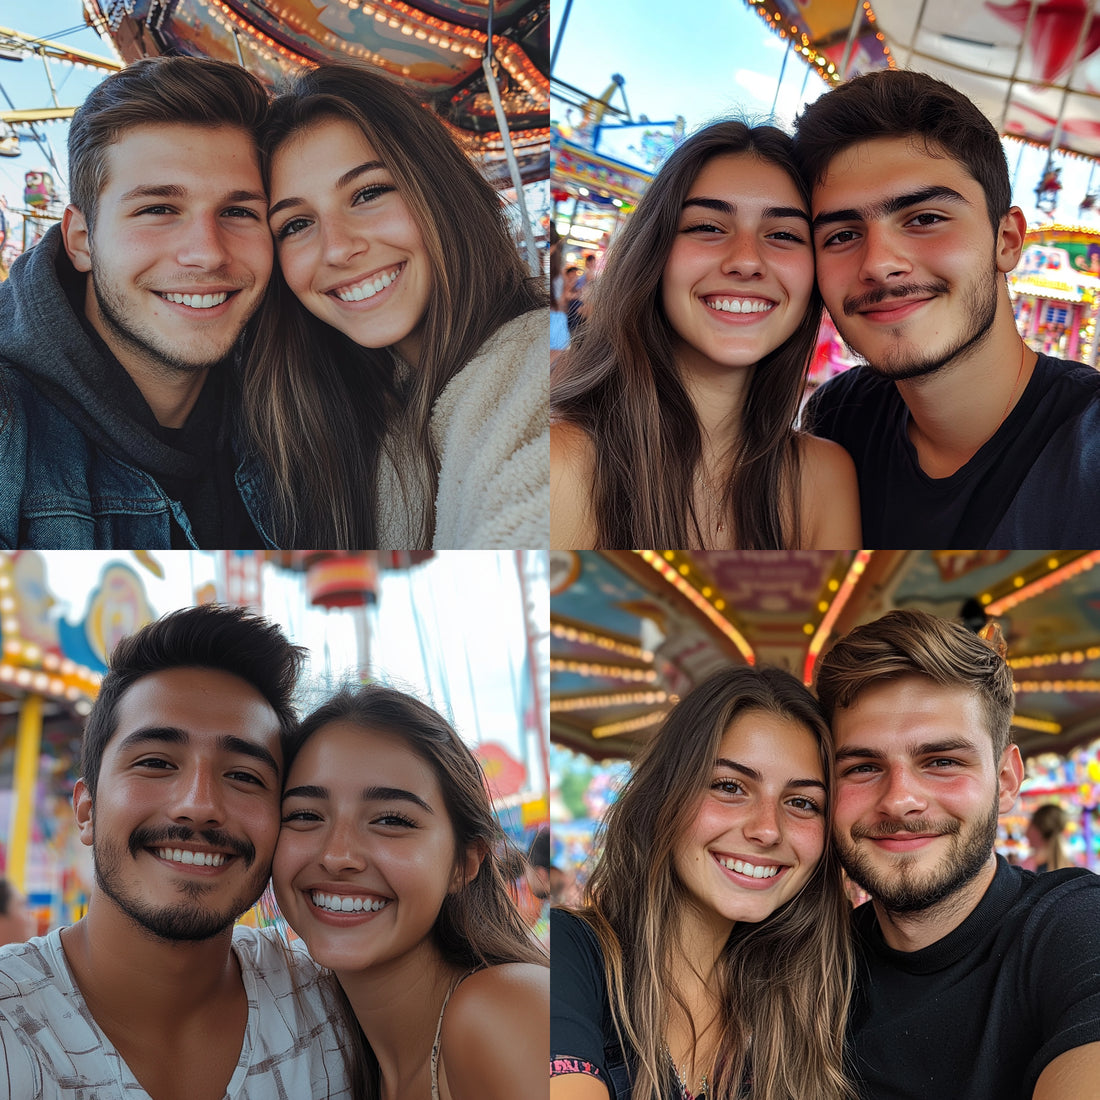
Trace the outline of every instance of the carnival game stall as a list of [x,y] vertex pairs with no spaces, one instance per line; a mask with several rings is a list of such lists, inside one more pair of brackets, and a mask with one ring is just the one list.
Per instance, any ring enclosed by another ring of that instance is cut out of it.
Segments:
[[1008,275],[1017,327],[1030,347],[1047,354],[1097,365],[1096,317],[1100,302],[1100,231],[1082,226],[1051,225],[1029,228],[1025,248],[1018,267]]

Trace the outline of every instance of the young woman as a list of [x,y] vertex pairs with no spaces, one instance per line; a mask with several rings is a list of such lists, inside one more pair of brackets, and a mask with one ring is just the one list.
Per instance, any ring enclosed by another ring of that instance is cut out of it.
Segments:
[[527,276],[498,196],[434,116],[388,79],[366,68],[330,63],[305,74],[272,105],[263,149],[278,267],[254,328],[246,372],[245,409],[253,437],[274,478],[276,540],[283,546],[357,548],[503,548],[545,545],[548,537],[547,408],[548,311],[540,282]]
[[581,548],[690,547],[699,548],[854,548],[861,544],[854,464],[839,445],[793,431],[822,308],[815,285],[809,195],[794,166],[790,139],[776,128],[724,120],[689,138],[663,165],[612,247],[593,292],[589,316],[555,370],[552,387],[551,472],[551,546]]
[[602,854],[587,884],[580,909],[552,911],[551,1100],[679,1100],[750,1097],[754,1100],[832,1100],[852,1096],[842,1068],[843,1038],[850,991],[848,908],[828,839],[832,768],[829,732],[815,699],[791,675],[775,669],[735,668],[717,673],[684,696],[646,749],[606,819]]
[[1063,835],[1069,819],[1062,807],[1055,803],[1048,803],[1040,806],[1034,811],[1026,831],[1026,836],[1032,853],[1023,865],[1029,869],[1041,872],[1074,866],[1073,861],[1066,852],[1063,845]]
[[307,718],[291,746],[281,832],[272,874],[279,907],[318,963],[332,970],[339,984],[344,1023],[361,1041],[351,1053],[355,1100],[511,1100],[544,1092],[549,976],[545,956],[530,937],[501,876],[493,846],[496,828],[477,762],[446,721],[432,709],[395,690],[375,685],[338,695]]

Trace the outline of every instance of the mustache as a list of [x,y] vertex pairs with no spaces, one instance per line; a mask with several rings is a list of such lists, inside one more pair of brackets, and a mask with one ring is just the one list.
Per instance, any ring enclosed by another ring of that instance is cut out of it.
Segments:
[[927,283],[915,283],[888,287],[881,287],[859,296],[846,298],[843,303],[844,316],[851,316],[863,310],[889,300],[948,293],[950,287],[944,280],[935,280]]
[[254,845],[247,840],[234,837],[218,829],[202,830],[194,830],[184,826],[166,826],[162,828],[139,827],[130,835],[128,846],[131,856],[136,856],[140,850],[152,847],[166,846],[166,842],[175,841],[187,843],[199,838],[211,847],[228,851],[244,859],[246,866],[250,866],[255,860],[256,853]]
[[957,835],[961,829],[961,824],[957,821],[938,822],[927,819],[920,819],[903,822],[884,822],[874,826],[853,825],[850,830],[850,835],[855,839],[881,839],[903,833],[916,834]]

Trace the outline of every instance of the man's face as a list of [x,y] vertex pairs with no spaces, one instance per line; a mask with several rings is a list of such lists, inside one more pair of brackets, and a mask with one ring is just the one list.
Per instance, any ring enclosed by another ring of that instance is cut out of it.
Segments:
[[73,225],[84,226],[83,216],[72,207],[66,216],[66,244],[75,267],[92,275],[84,305],[88,318],[126,369],[199,372],[225,359],[260,300],[271,273],[273,248],[266,222],[267,205],[254,143],[246,132],[231,126],[212,127],[175,123],[166,125],[141,125],[128,130],[106,150],[107,182],[99,197],[93,233],[74,246]]
[[73,796],[82,842],[92,846],[97,886],[124,914],[152,935],[167,940],[204,940],[223,931],[260,896],[268,879],[279,827],[281,749],[278,720],[272,707],[255,688],[230,673],[204,668],[173,668],[142,677],[125,692],[117,707],[117,727],[104,751],[94,806],[82,779]]
[[923,911],[964,888],[984,870],[992,873],[998,814],[1011,808],[1023,774],[1018,748],[1012,744],[996,763],[986,717],[977,693],[969,688],[940,686],[921,676],[907,676],[865,689],[850,707],[837,710],[833,719],[837,773],[834,839],[842,862],[849,875],[885,909],[900,913]]
[[818,283],[826,305],[842,337],[877,372],[896,381],[930,374],[981,344],[990,331],[1003,297],[1001,272],[1012,270],[1020,253],[992,231],[982,187],[959,162],[947,155],[932,156],[920,141],[903,138],[878,138],[853,145],[836,156],[813,193],[814,236]]

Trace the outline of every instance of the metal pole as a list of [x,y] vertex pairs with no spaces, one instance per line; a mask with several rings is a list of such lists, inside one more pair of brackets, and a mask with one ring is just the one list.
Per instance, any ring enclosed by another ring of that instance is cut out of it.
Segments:
[[781,68],[770,114],[774,123],[776,109],[781,85],[788,59],[790,55],[792,46],[792,39],[788,39],[787,47],[784,52]]
[[855,6],[849,32],[838,71],[841,81],[847,79],[847,70],[853,49],[858,30],[862,20],[862,0],[856,0]]
[[43,700],[41,696],[32,694],[25,697],[20,708],[17,730],[14,776],[14,796],[11,820],[11,839],[8,854],[9,876],[17,888],[25,894],[27,858],[41,747]]
[[554,70],[565,28],[568,21],[573,0],[566,0],[563,14],[559,25],[552,52],[550,64],[550,74],[553,75]]

